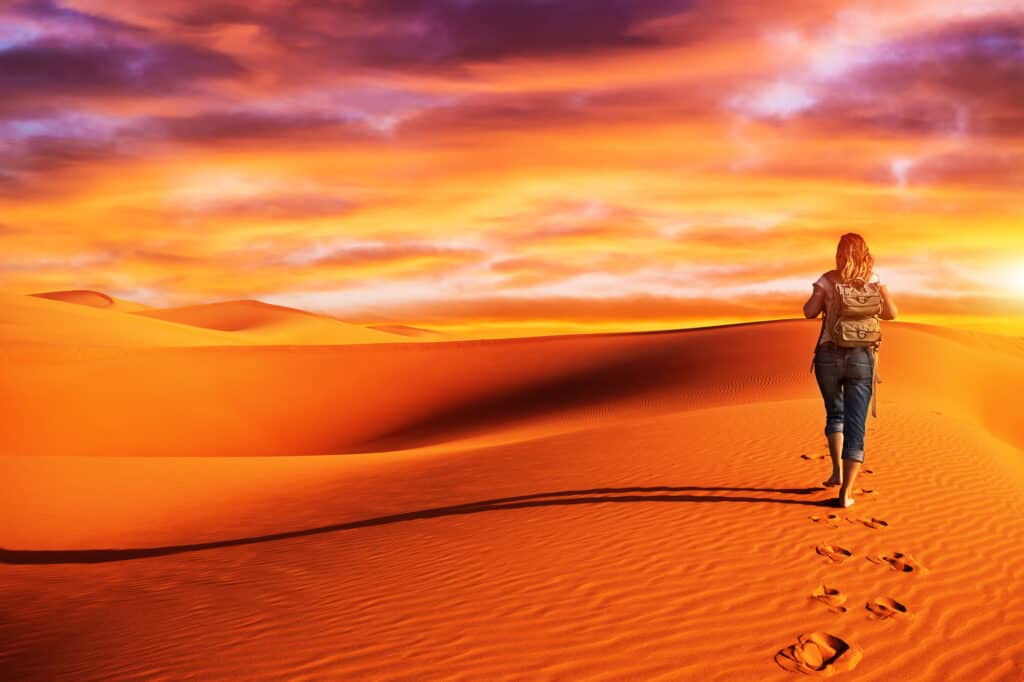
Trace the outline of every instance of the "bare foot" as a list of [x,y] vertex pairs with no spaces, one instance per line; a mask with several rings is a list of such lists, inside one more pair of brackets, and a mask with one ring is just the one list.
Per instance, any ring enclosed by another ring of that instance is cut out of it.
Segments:
[[851,507],[855,504],[855,500],[851,497],[847,497],[842,491],[835,501],[835,506],[842,508],[847,508]]
[[825,487],[833,487],[839,485],[841,485],[842,481],[840,477],[833,475],[827,480],[821,484]]

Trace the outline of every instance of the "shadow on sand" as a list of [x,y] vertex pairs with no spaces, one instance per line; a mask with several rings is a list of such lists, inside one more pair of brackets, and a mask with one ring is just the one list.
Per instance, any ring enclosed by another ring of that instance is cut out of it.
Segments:
[[0,564],[35,565],[101,563],[158,557],[191,552],[263,543],[416,520],[514,509],[610,503],[693,502],[739,502],[793,504],[815,506],[831,506],[832,499],[810,500],[795,498],[694,494],[679,494],[699,491],[778,493],[792,495],[805,495],[822,492],[824,488],[770,488],[682,486],[678,487],[633,487],[559,491],[501,498],[394,514],[306,529],[257,536],[199,543],[128,549],[19,550],[0,548]]

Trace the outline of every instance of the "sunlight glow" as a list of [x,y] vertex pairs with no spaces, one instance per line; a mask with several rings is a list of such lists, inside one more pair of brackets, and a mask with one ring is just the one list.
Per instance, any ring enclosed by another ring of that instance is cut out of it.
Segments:
[[1010,289],[1014,295],[1024,296],[1024,264],[1020,264],[1010,268],[1006,279]]

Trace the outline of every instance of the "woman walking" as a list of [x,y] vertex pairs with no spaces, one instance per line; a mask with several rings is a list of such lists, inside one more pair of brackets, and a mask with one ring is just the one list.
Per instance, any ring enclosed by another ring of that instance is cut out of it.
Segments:
[[873,391],[875,355],[871,347],[846,347],[837,344],[833,336],[840,305],[836,284],[859,286],[869,283],[876,283],[882,299],[880,319],[895,320],[897,309],[887,288],[873,271],[874,260],[863,237],[855,233],[848,233],[841,236],[836,253],[836,269],[826,272],[813,283],[813,293],[804,305],[804,315],[809,319],[824,313],[824,318],[814,356],[814,372],[825,405],[826,417],[824,433],[828,442],[832,465],[832,475],[822,484],[827,487],[840,486],[837,505],[844,508],[853,505],[853,487],[860,467],[864,459],[864,440],[867,414]]

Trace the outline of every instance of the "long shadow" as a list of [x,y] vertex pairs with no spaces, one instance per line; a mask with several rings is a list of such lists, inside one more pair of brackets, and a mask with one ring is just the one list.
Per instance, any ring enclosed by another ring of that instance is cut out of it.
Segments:
[[257,536],[199,543],[128,549],[21,550],[0,548],[0,564],[24,565],[73,564],[104,563],[166,556],[222,548],[256,544],[423,519],[515,509],[588,504],[672,502],[760,502],[817,506],[830,506],[831,499],[817,500],[765,497],[716,495],[665,494],[692,491],[770,492],[799,495],[823,492],[823,488],[758,488],[736,487],[661,486],[654,487],[601,488],[582,490],[572,490],[507,497],[381,516],[362,520]]

